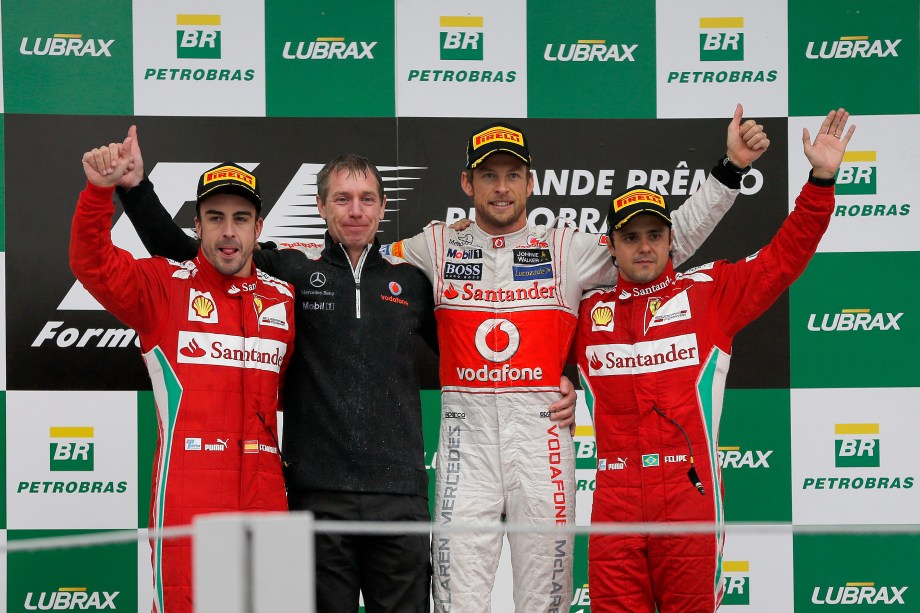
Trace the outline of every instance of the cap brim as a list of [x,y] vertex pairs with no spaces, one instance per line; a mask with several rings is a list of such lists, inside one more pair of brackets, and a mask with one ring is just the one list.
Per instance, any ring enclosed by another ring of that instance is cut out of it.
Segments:
[[631,220],[634,216],[641,214],[650,214],[658,216],[666,222],[670,226],[672,225],[672,221],[668,216],[661,212],[653,209],[640,209],[629,214],[615,225],[613,229],[618,230]]
[[214,195],[223,193],[237,195],[246,199],[254,205],[259,212],[262,206],[260,198],[251,190],[239,185],[233,184],[221,184],[214,186],[198,195],[197,200],[197,204]]
[[475,168],[491,155],[495,153],[504,153],[512,155],[522,161],[526,165],[530,166],[531,162],[519,153],[510,149],[498,148],[487,152],[472,163],[469,167],[471,169]]

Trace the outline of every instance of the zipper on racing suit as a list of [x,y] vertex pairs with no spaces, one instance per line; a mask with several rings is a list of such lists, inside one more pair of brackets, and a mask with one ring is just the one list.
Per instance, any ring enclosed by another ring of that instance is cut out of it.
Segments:
[[[361,318],[360,294],[360,282],[363,266],[367,255],[369,251],[374,245],[370,244],[363,251],[356,266],[352,267],[352,271],[355,283],[356,316],[357,320]],[[346,259],[351,267],[351,260],[343,244],[339,243],[339,245],[345,253]]]

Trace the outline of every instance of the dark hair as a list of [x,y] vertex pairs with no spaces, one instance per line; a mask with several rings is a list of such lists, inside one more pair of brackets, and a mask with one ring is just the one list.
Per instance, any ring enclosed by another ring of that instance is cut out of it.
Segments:
[[325,201],[328,193],[330,176],[334,173],[341,171],[346,172],[348,177],[354,177],[360,174],[366,177],[369,173],[376,179],[378,195],[382,202],[384,195],[384,191],[381,177],[377,168],[367,158],[353,153],[349,153],[338,157],[327,163],[316,175],[317,192],[321,200]]

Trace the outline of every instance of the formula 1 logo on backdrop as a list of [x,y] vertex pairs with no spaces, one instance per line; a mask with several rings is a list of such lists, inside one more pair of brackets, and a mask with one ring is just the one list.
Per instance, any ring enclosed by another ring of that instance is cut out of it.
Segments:
[[[303,162],[266,215],[260,240],[288,243],[301,239],[322,240],[326,227],[314,202],[317,193],[316,174],[325,164]],[[74,282],[57,307],[60,316],[45,323],[32,342],[31,347],[40,347],[53,344],[61,348],[97,347],[102,348],[121,348],[139,344],[135,333],[131,328],[76,327],[67,323],[63,311],[99,311],[103,308],[78,282]],[[157,192],[163,205],[174,218],[190,199],[189,187],[196,184],[201,173],[214,166],[215,162],[176,163],[160,162],[151,169],[148,177],[157,187]],[[406,201],[407,193],[417,189],[410,184],[421,178],[420,171],[426,167],[404,166],[378,166],[388,201],[388,212],[398,211],[401,202]],[[115,223],[112,230],[113,242],[137,258],[149,257],[147,252],[127,216],[122,215]],[[194,299],[190,299],[190,319],[203,316],[194,311]],[[252,171],[259,163],[244,163],[243,166]],[[386,217],[381,223],[381,227],[389,221]]]

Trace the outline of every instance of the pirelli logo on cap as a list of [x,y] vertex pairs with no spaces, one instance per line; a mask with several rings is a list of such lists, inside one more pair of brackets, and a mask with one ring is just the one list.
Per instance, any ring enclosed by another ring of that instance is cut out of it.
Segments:
[[216,181],[231,179],[247,184],[250,188],[255,189],[256,181],[255,176],[240,169],[229,166],[223,166],[206,173],[203,179],[203,186]]
[[613,203],[614,211],[617,212],[627,206],[642,202],[649,203],[660,207],[664,210],[666,210],[665,202],[662,196],[653,192],[646,190],[638,189],[631,191],[616,199]]
[[474,150],[490,142],[499,141],[512,143],[520,146],[524,146],[524,139],[523,134],[517,131],[504,128],[497,127],[485,130],[473,136],[473,144]]

